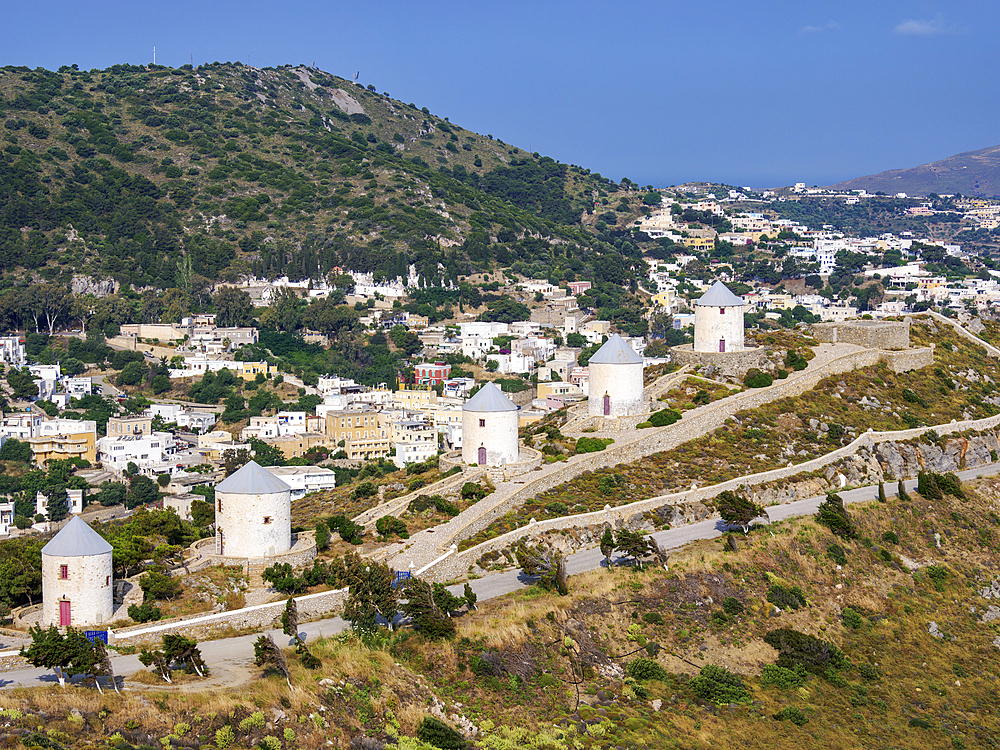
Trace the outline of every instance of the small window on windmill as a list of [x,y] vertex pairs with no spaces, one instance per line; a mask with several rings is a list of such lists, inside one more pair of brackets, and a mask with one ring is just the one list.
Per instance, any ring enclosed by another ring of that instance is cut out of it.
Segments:
[[68,565],[60,565],[60,571],[59,578],[62,580],[68,580]]
[[481,427],[485,427],[486,425],[486,423],[485,419],[480,419],[479,422],[479,426]]
[[270,524],[272,521],[272,517],[270,516],[265,516],[262,522],[266,525]]

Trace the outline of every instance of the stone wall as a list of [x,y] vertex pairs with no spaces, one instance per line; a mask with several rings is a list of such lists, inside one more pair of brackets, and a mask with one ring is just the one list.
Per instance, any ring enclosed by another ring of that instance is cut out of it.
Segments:
[[[466,467],[463,472],[451,476],[427,486],[422,487],[415,491],[381,504],[362,513],[352,519],[354,523],[369,526],[373,525],[379,518],[388,515],[398,516],[406,510],[411,500],[420,495],[446,494],[458,491],[464,483],[471,481],[475,482],[487,472],[481,468],[470,468]],[[455,466],[464,467],[460,453],[456,452],[439,456],[439,467],[441,471],[447,471]]]
[[[996,435],[986,435],[971,444],[969,440],[956,441],[946,449],[936,446],[898,446],[900,442],[921,438],[930,428],[942,435],[971,431],[995,430],[1000,424],[1000,415],[990,417],[907,430],[864,433],[849,444],[810,461],[736,478],[714,485],[660,496],[617,507],[606,506],[602,511],[544,520],[514,530],[449,557],[425,574],[428,578],[439,581],[451,580],[464,574],[483,554],[508,547],[521,538],[532,537],[547,531],[584,527],[600,524],[620,525],[641,514],[654,511],[664,506],[683,506],[712,499],[723,491],[754,487],[818,470],[861,452],[876,453],[886,462],[882,476],[892,471],[909,470],[912,474],[894,473],[894,478],[904,478],[925,469],[941,472],[974,467],[993,462],[989,451],[1000,449]],[[905,454],[909,459],[908,465],[903,458],[896,464],[889,458],[894,454]]]
[[[766,388],[752,389],[687,413],[675,425],[645,430],[650,434],[630,443],[609,446],[605,451],[571,457],[556,469],[534,479],[528,473],[522,486],[509,493],[486,513],[472,519],[466,525],[442,529],[442,534],[435,540],[441,552],[450,545],[471,537],[522,504],[528,499],[567,482],[585,471],[591,471],[633,462],[655,453],[670,450],[722,427],[727,419],[738,411],[755,408],[782,398],[797,396],[814,388],[818,382],[826,377],[878,364],[887,353],[877,350],[860,350],[849,353],[813,369],[808,369]],[[792,467],[777,470],[791,473],[772,477],[777,478],[812,469]],[[834,452],[836,459],[853,453],[853,448],[842,448]],[[447,563],[448,570],[458,570],[461,555]],[[453,575],[444,574],[437,580],[447,580]],[[917,429],[913,436],[921,435],[924,429]]]
[[714,366],[724,375],[740,378],[751,368],[769,369],[771,363],[766,350],[762,348],[746,349],[742,351],[726,352],[702,352],[694,351],[692,344],[675,346],[671,348],[671,361],[681,365],[688,365],[694,367],[706,365]]
[[953,327],[959,335],[983,347],[989,357],[997,358],[1000,357],[1000,349],[990,344],[973,334],[961,325],[957,321],[932,311],[925,311],[914,316],[925,315],[930,317],[935,321],[949,325]]
[[830,343],[848,343],[871,349],[907,349],[910,344],[910,320],[900,321],[878,321],[856,320],[833,323],[820,323],[812,326],[813,335],[818,341]]
[[[220,631],[249,629],[257,631],[280,626],[280,616],[286,605],[283,600],[232,611],[180,618],[154,625],[139,625],[113,631],[113,642],[126,641],[137,646],[160,642],[163,634],[168,633],[182,632],[189,637],[194,637],[200,640],[219,635]],[[341,611],[347,595],[347,589],[337,589],[296,598],[299,617],[302,621],[337,614]]]
[[192,554],[188,561],[188,570],[194,570],[209,565],[226,565],[247,567],[257,565],[268,565],[280,563],[287,563],[295,567],[303,566],[312,561],[317,555],[317,550],[314,537],[315,531],[306,531],[291,535],[291,548],[287,553],[270,556],[237,557],[216,555],[215,539],[209,538],[196,541],[189,548]]

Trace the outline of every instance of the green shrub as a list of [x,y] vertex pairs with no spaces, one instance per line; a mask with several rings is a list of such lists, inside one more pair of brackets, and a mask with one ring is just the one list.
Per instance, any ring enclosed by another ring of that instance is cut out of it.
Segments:
[[807,605],[807,601],[804,593],[799,586],[788,587],[778,584],[772,584],[767,593],[767,600],[779,608],[785,610],[796,610]]
[[370,481],[363,481],[356,486],[352,492],[352,500],[356,500],[374,496],[378,494],[378,486],[374,483]]
[[932,582],[936,590],[940,592],[944,592],[944,585],[948,575],[947,569],[942,566],[934,565],[929,565],[923,569],[925,573]]
[[896,533],[892,531],[886,531],[881,536],[881,540],[886,543],[897,544],[899,543],[899,539]]
[[386,515],[376,520],[376,531],[384,540],[394,535],[398,535],[402,539],[408,539],[409,536],[406,524],[404,521],[391,515]]
[[136,622],[142,623],[161,620],[162,615],[161,610],[148,601],[140,605],[129,605],[127,612],[129,617]]
[[882,678],[883,674],[882,670],[878,667],[874,665],[866,663],[860,663],[857,667],[859,673],[863,680],[867,682],[880,682]]
[[943,498],[943,493],[936,480],[936,475],[932,472],[918,472],[918,481],[917,492],[926,499],[931,500],[939,500]]
[[781,628],[767,633],[762,639],[780,653],[776,664],[791,669],[800,666],[810,673],[821,674],[828,668],[839,669],[847,665],[847,660],[842,651],[834,645],[813,636],[788,628]]
[[722,667],[715,665],[707,665],[701,669],[699,675],[691,679],[689,684],[693,692],[702,699],[719,705],[731,703],[749,703],[752,698],[741,678]]
[[642,618],[646,623],[656,625],[665,625],[664,621],[661,615],[655,612],[645,613]]
[[885,549],[881,549],[878,554],[879,558],[888,563],[892,563],[892,556],[890,552]]
[[583,454],[602,451],[610,444],[614,442],[613,439],[607,438],[608,439],[586,437],[582,437],[577,440],[575,448],[576,454]]
[[635,680],[654,680],[665,681],[669,675],[663,666],[653,659],[649,658],[637,658],[627,663],[625,669],[626,673]]
[[773,664],[769,664],[764,666],[761,670],[760,681],[762,686],[776,686],[782,689],[789,689],[801,687],[805,684],[807,677],[807,673],[801,665],[797,665],[794,669],[791,669]]
[[731,617],[736,617],[744,614],[745,610],[744,604],[736,598],[727,596],[723,599],[722,607],[724,612]]
[[442,750],[463,750],[467,747],[465,740],[458,731],[439,719],[429,716],[425,716],[416,730],[418,739]]
[[808,721],[802,710],[796,707],[787,707],[774,714],[773,718],[779,721],[788,720],[800,727],[801,726],[805,725]]
[[773,382],[773,378],[771,374],[756,368],[750,368],[744,376],[744,384],[749,388],[760,388],[770,386]]
[[654,412],[651,416],[649,421],[652,426],[657,427],[667,426],[675,423],[682,418],[682,413],[676,409],[665,409]]
[[220,750],[225,750],[231,746],[235,738],[233,730],[230,725],[225,725],[216,731],[215,739],[216,747]]
[[840,544],[830,544],[827,549],[827,556],[839,565],[844,566],[847,562],[846,551]]
[[908,723],[910,727],[920,728],[925,729],[929,729],[933,728],[933,724],[926,720],[918,717],[910,718]]
[[722,609],[713,611],[710,617],[710,622],[714,625],[721,627],[725,625],[729,622],[729,618]]
[[856,630],[861,628],[864,624],[864,618],[852,608],[845,608],[842,613],[841,619],[845,627]]
[[818,523],[827,527],[833,534],[849,539],[854,537],[856,532],[852,518],[845,508],[842,498],[835,494],[831,493],[818,508],[816,518]]

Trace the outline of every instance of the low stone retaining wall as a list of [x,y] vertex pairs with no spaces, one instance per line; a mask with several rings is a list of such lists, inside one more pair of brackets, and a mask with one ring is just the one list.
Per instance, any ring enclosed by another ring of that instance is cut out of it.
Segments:
[[[140,625],[113,631],[113,642],[125,641],[138,644],[159,641],[164,633],[180,632],[200,638],[204,638],[227,629],[244,629],[261,630],[280,626],[280,616],[285,607],[285,600],[230,611],[189,617],[151,625]],[[337,589],[295,598],[300,619],[304,620],[339,613],[347,596],[347,589]]]
[[255,565],[269,565],[279,563],[288,563],[294,567],[300,567],[312,561],[318,554],[313,531],[307,531],[292,534],[292,548],[285,554],[251,558],[222,556],[215,553],[215,539],[210,537],[196,541],[188,548],[192,555],[188,564],[188,569],[193,570],[210,565],[218,565],[241,566],[247,569]]
[[720,372],[726,375],[739,378],[752,368],[768,369],[771,364],[767,351],[764,347],[731,352],[695,352],[692,343],[672,347],[670,351],[671,362],[693,367],[709,365],[716,367]]
[[855,454],[859,449],[886,442],[901,442],[918,438],[931,429],[941,435],[957,433],[969,430],[978,431],[994,429],[1000,425],[1000,414],[985,418],[898,431],[866,432],[847,445],[810,461],[736,478],[714,485],[660,496],[617,507],[606,506],[600,511],[546,520],[518,528],[449,557],[437,565],[425,577],[438,581],[450,580],[465,574],[468,570],[483,554],[508,547],[519,539],[536,536],[547,531],[584,527],[601,524],[616,526],[638,515],[655,510],[665,505],[681,505],[712,499],[724,491],[764,484],[817,470]]
[[989,357],[996,358],[1000,358],[1000,349],[993,345],[976,336],[956,321],[933,311],[925,311],[920,313],[915,313],[914,317],[925,315],[930,317],[934,320],[952,326],[959,335],[983,347]]
[[[443,494],[452,491],[470,481],[476,481],[486,473],[484,469],[469,467],[464,467],[462,472],[443,479],[412,492],[381,504],[362,513],[352,519],[354,523],[367,526],[373,525],[378,519],[388,515],[400,516],[406,510],[410,502],[418,496],[423,495]],[[443,470],[447,470],[452,467],[445,467],[444,462],[445,457],[453,454],[445,454],[439,458],[439,467]],[[459,451],[459,465],[461,464]]]

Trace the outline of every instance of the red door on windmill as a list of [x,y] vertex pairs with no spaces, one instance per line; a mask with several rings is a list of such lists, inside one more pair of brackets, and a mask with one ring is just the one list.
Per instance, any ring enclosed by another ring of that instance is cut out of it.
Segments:
[[720,339],[719,344],[719,352],[724,354],[726,350],[726,346],[725,339]]
[[63,600],[59,602],[59,613],[60,627],[66,627],[71,625],[71,602],[67,600]]
[[611,405],[610,395],[606,393],[603,398],[603,414],[610,417]]
[[478,465],[482,466],[486,465],[487,459],[487,450],[484,446],[480,446],[478,450]]

